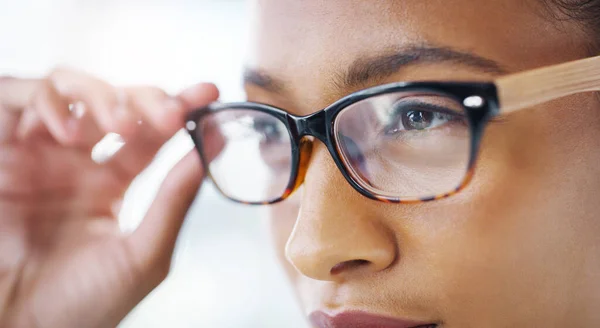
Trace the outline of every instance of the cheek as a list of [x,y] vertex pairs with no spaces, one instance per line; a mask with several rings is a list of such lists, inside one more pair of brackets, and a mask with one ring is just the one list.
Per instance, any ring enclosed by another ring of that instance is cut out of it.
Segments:
[[471,194],[476,203],[484,202],[481,207],[489,217],[504,213],[511,217],[519,213],[536,212],[529,220],[546,219],[539,217],[543,213],[551,217],[578,216],[587,213],[590,207],[596,208],[593,201],[600,187],[600,113],[596,100],[593,96],[580,96],[565,99],[517,114],[502,121],[490,124],[483,140],[478,167]]
[[440,233],[423,237],[421,247],[434,267],[431,271],[444,272],[438,277],[441,290],[445,290],[446,306],[458,317],[469,317],[476,313],[487,320],[495,318],[502,323],[508,314],[521,322],[565,318],[577,306],[565,302],[575,299],[574,294],[589,293],[589,287],[597,288],[593,281],[600,271],[595,255],[588,250],[600,247],[597,234],[600,230],[600,224],[596,218],[600,212],[600,205],[596,196],[600,193],[600,117],[593,96],[566,99],[538,109],[531,110],[491,125],[486,133],[476,174],[472,185],[451,204],[438,204],[434,209],[447,223]]
[[289,279],[293,282],[297,281],[298,274],[297,270],[290,264],[285,255],[285,247],[294,227],[299,210],[302,191],[301,187],[294,195],[282,202],[270,207],[268,213],[269,227],[273,246],[279,261],[284,268]]

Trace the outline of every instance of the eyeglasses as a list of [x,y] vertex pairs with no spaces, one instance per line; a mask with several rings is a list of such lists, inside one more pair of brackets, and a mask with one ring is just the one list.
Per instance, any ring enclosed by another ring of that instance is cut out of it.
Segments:
[[[186,126],[200,154],[209,176],[223,195],[235,201],[247,204],[272,204],[286,199],[303,183],[312,151],[314,140],[318,139],[325,144],[339,170],[354,189],[366,197],[389,203],[415,203],[447,198],[463,190],[472,179],[483,133],[489,119],[573,94],[600,90],[600,56],[505,76],[489,83],[424,82],[395,83],[371,88],[354,93],[311,115],[298,117],[270,105],[249,102],[224,104],[215,103],[189,114]],[[217,154],[208,162],[207,151],[215,143],[219,144]]]

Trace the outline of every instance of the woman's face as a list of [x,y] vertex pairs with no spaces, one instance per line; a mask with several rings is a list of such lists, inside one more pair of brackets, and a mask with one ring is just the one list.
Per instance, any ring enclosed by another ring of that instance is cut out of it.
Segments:
[[[342,314],[327,324],[343,326],[345,313],[358,311],[394,318],[439,324],[443,327],[577,327],[600,325],[600,200],[600,108],[593,94],[581,94],[507,116],[490,123],[485,133],[474,180],[465,191],[449,199],[414,205],[387,204],[367,199],[354,190],[343,177],[323,144],[316,142],[303,187],[293,198],[271,208],[274,240],[307,315],[319,311],[326,315],[313,314],[314,322]],[[359,89],[389,82],[424,80],[491,80],[503,72],[509,73],[586,57],[586,36],[575,24],[551,22],[538,0],[404,0],[304,0],[257,0],[256,33],[246,88],[249,100],[272,104],[298,115],[310,114]],[[460,60],[441,60],[418,54],[424,48],[449,48],[479,56],[497,63],[499,70],[481,69]],[[370,74],[360,74],[374,58],[410,52],[413,59],[396,71],[385,71],[372,65]]]

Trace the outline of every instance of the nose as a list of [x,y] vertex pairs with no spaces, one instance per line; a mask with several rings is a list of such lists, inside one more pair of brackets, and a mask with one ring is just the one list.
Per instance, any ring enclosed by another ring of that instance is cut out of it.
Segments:
[[309,278],[325,281],[339,281],[375,273],[389,268],[397,259],[398,249],[394,233],[382,220],[381,204],[362,196],[350,186],[336,166],[323,144],[319,144],[315,146],[304,182],[302,202],[295,226],[286,246],[286,257],[298,271]]

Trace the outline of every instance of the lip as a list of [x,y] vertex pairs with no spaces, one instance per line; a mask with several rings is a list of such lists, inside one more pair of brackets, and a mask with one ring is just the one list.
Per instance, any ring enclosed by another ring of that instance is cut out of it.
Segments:
[[318,311],[310,314],[309,318],[312,325],[318,328],[422,328],[437,327],[436,323],[419,322],[401,319],[380,316],[363,312],[345,312],[332,316],[329,315],[323,312]]

